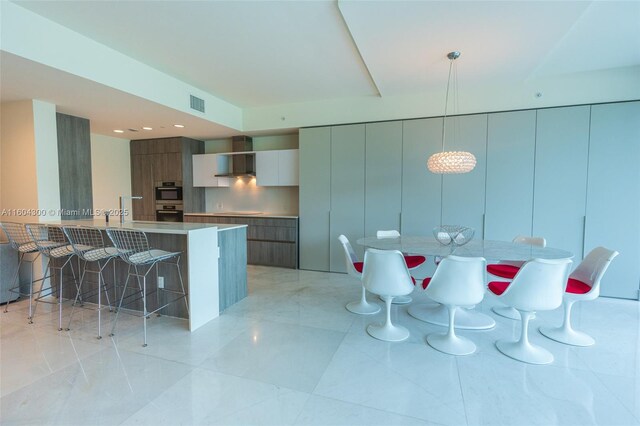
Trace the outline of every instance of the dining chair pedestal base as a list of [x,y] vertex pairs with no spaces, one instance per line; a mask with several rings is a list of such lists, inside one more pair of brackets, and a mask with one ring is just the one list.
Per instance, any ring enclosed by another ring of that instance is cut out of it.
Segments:
[[[449,326],[449,314],[447,308],[443,305],[417,304],[419,305],[413,305],[408,308],[408,313],[413,317],[417,319],[434,325]],[[496,323],[494,319],[487,315],[477,312],[464,309],[458,309],[455,318],[455,327],[459,329],[484,330],[494,328]]]
[[495,343],[498,350],[505,355],[519,361],[531,364],[549,364],[553,362],[554,358],[550,352],[543,348],[532,345],[527,341],[515,341],[517,342],[500,340]]
[[476,345],[468,339],[458,336],[446,334],[433,333],[428,335],[426,339],[428,344],[435,349],[441,352],[452,355],[460,355],[458,356],[473,354],[476,350]]
[[378,313],[381,309],[379,305],[366,302],[358,301],[360,302],[352,302],[347,304],[346,307],[347,310],[353,313],[363,315],[370,315]]
[[595,345],[595,340],[587,334],[573,329],[569,327],[560,327],[556,328],[544,327],[540,327],[539,330],[541,334],[550,339],[558,342],[570,345],[584,347]]
[[386,324],[382,325],[370,324],[372,325],[367,326],[367,333],[371,336],[377,339],[385,341],[397,342],[405,340],[409,337],[410,333],[405,327]]
[[[412,298],[409,296],[397,296],[393,298],[392,304],[401,305],[408,304],[412,302]],[[384,300],[381,296],[380,298],[379,296],[380,300],[384,301]]]
[[[492,311],[496,314],[503,317],[514,320],[521,320],[520,315],[517,310],[511,307],[505,306],[494,306],[493,308],[492,306]],[[532,319],[536,317],[534,316],[533,315]]]

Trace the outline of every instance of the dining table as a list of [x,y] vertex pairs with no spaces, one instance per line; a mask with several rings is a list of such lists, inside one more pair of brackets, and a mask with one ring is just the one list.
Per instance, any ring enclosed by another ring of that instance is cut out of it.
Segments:
[[[361,238],[356,241],[361,246],[383,250],[397,250],[403,253],[428,256],[440,258],[452,255],[467,257],[484,257],[488,262],[503,261],[527,261],[534,258],[547,259],[571,259],[574,255],[570,252],[559,248],[544,247],[504,241],[477,239],[473,239],[464,245],[444,244],[432,237],[408,235],[404,236],[387,238],[367,237]],[[410,315],[419,320],[437,325],[448,326],[448,312],[445,306],[434,302],[433,304],[414,304],[409,307],[408,311]],[[455,327],[461,329],[483,330],[494,328],[495,320],[490,316],[472,309],[458,309],[455,320]]]

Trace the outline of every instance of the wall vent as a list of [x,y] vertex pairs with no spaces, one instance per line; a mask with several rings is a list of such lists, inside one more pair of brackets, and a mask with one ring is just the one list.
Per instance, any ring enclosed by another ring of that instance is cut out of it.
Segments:
[[190,95],[190,105],[191,109],[193,109],[203,113],[205,112],[205,102],[204,100],[199,98],[192,95]]

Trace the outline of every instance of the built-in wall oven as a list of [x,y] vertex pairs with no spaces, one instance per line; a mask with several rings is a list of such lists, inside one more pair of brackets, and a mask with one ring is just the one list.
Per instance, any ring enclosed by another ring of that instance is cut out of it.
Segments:
[[164,181],[160,182],[156,182],[155,188],[156,214],[156,220],[164,222],[183,222],[183,214],[184,212],[183,203],[182,182],[176,181]]
[[184,212],[182,204],[171,204],[167,205],[161,204],[156,204],[156,221],[163,222],[183,222],[183,214]]
[[162,181],[156,182],[155,189],[155,195],[156,203],[167,202],[178,202],[182,203],[183,197],[182,182],[178,181]]

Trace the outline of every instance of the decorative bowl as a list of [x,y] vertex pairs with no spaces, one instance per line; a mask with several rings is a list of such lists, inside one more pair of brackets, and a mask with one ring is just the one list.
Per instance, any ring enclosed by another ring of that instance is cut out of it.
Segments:
[[436,240],[443,245],[461,246],[469,242],[473,238],[475,230],[472,228],[456,225],[441,225],[433,228],[433,233]]

